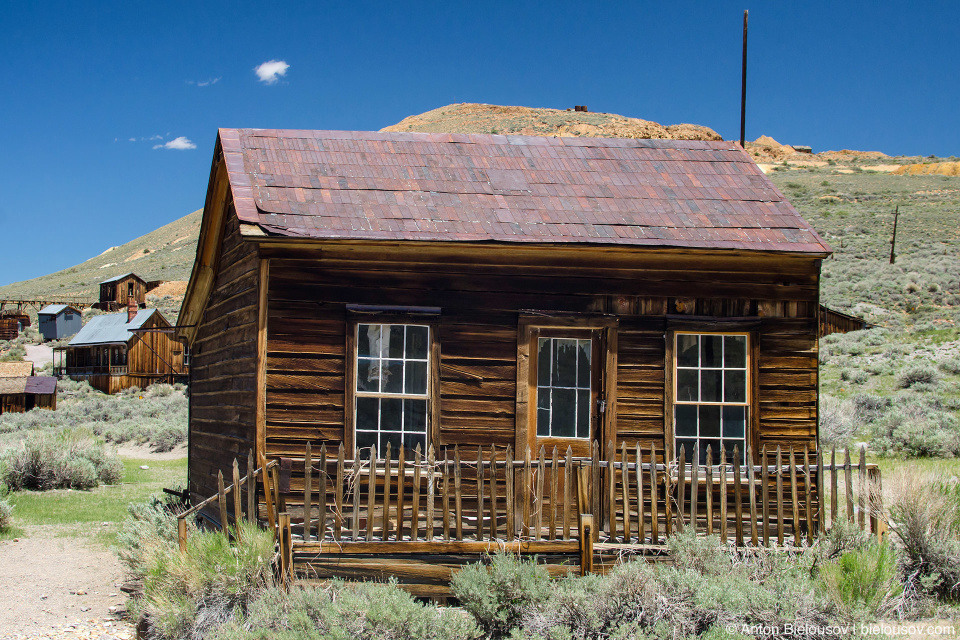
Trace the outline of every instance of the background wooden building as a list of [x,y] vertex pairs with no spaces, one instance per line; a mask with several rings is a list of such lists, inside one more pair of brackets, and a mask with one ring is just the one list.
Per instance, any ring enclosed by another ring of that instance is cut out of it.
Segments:
[[147,282],[132,272],[105,280],[100,283],[100,291],[99,302],[94,305],[95,308],[106,311],[116,311],[122,308],[126,308],[131,298],[142,309],[145,305],[145,299],[147,287]]
[[61,304],[52,304],[43,307],[38,313],[38,329],[44,340],[58,340],[78,333],[82,327],[82,312],[72,306]]
[[23,377],[29,377],[34,375],[35,368],[33,361],[14,361],[10,362],[0,362],[0,378]]
[[34,376],[4,377],[0,376],[0,413],[21,413],[35,408],[56,409],[57,386],[57,378],[48,376]]
[[817,450],[818,303],[820,262],[831,250],[736,144],[721,142],[223,129],[217,141],[194,270],[177,325],[192,348],[189,489],[196,500],[216,493],[217,474],[252,448],[267,458],[303,458],[305,445],[398,447],[512,447],[514,451],[572,447],[575,456],[588,455],[591,441],[655,450],[659,461],[673,461],[680,444],[724,450],[785,446]]
[[15,340],[23,330],[31,324],[29,315],[24,311],[17,309],[0,309],[0,340]]
[[822,305],[820,306],[819,333],[820,337],[836,333],[844,333],[866,329],[875,326],[868,323],[864,318],[847,314],[834,310],[830,309]]
[[128,312],[92,317],[65,348],[54,350],[54,375],[66,375],[75,380],[86,380],[95,388],[110,394],[135,386],[142,388],[156,382],[173,382],[186,379],[188,368],[184,365],[183,346],[173,338],[173,328],[157,309],[138,309],[132,305]]

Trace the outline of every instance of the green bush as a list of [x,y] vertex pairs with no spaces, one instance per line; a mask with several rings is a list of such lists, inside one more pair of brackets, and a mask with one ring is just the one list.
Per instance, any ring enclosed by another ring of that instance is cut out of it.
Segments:
[[447,640],[467,640],[480,637],[479,628],[460,613],[453,609],[421,604],[404,591],[391,584],[371,583],[344,583],[338,581],[323,589],[295,587],[289,593],[276,589],[269,589],[251,603],[245,616],[239,616],[219,628],[209,636],[213,640],[249,640],[269,638],[279,640]]
[[195,531],[189,537],[185,554],[161,532],[143,540],[138,548],[129,552],[143,573],[143,594],[131,602],[130,611],[138,618],[148,620],[153,638],[168,640],[190,637],[203,637],[212,630],[243,615],[250,603],[272,584],[273,535],[244,522],[241,526],[242,542],[233,545],[223,533]]
[[873,421],[871,427],[872,433],[871,448],[885,454],[896,454],[908,457],[946,457],[960,455],[960,422],[953,411],[947,410],[936,401],[930,402],[907,398],[898,398],[899,402]]
[[80,429],[53,434],[42,432],[29,432],[19,445],[4,450],[0,455],[1,480],[12,490],[30,489],[45,490],[62,488],[85,489],[96,487],[100,483],[115,484],[123,477],[123,465],[117,456],[106,451],[103,441],[86,431]]
[[456,573],[451,582],[451,589],[462,605],[474,618],[484,631],[494,637],[503,637],[518,625],[527,608],[546,599],[551,591],[550,579],[547,571],[534,560],[518,558],[508,553],[498,553],[489,557],[489,563],[471,565]]
[[863,613],[869,618],[875,617],[881,610],[883,605],[902,593],[902,585],[896,580],[898,571],[896,558],[893,548],[888,544],[874,544],[866,548],[845,552],[838,558],[820,566],[819,575],[821,587],[830,599],[840,604],[847,616],[856,617]]

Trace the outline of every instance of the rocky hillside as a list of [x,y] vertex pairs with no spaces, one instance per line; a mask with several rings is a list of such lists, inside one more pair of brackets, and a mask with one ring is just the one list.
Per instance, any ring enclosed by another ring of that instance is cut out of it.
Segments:
[[680,124],[666,126],[650,121],[613,114],[515,106],[464,103],[444,106],[421,114],[408,117],[396,124],[381,130],[389,132],[431,132],[566,136],[708,140],[722,140],[721,136],[711,129],[700,125]]

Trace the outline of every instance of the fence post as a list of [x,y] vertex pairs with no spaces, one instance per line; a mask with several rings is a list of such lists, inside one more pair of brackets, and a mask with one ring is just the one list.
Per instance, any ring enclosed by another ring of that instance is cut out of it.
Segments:
[[229,526],[226,502],[226,498],[223,475],[221,471],[218,470],[218,500],[220,515],[220,529],[229,539]]
[[253,448],[248,451],[247,466],[247,521],[252,524],[256,523],[258,518],[257,510],[256,491],[256,465],[255,467]]
[[273,504],[273,494],[270,481],[270,473],[267,468],[267,463],[264,455],[261,452],[260,456],[262,477],[262,483],[264,488],[265,506],[267,514],[269,529],[276,536],[276,525]]
[[179,547],[182,554],[186,554],[187,550],[187,523],[185,517],[178,517],[178,537]]
[[[304,541],[310,541],[311,537],[312,495],[312,467],[311,444],[308,440],[305,446],[304,469],[304,506],[303,537]],[[322,530],[317,532],[322,535]]]
[[593,541],[594,535],[593,531],[594,523],[594,515],[581,513],[580,516],[580,540],[581,562],[581,574],[582,576],[593,572]]
[[233,486],[234,508],[234,517],[237,542],[240,542],[242,537],[241,531],[242,511],[242,501],[240,481],[238,461],[234,458],[232,471],[233,475],[232,481]]

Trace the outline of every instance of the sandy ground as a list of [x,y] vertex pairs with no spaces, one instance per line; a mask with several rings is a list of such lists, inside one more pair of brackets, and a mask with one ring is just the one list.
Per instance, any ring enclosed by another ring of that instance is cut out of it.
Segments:
[[125,609],[125,595],[120,590],[124,570],[113,553],[83,536],[76,536],[56,526],[28,526],[25,538],[0,542],[0,638],[8,639],[21,638],[130,638],[134,636],[132,626],[118,617],[117,612]]
[[24,345],[27,353],[23,360],[32,361],[37,369],[38,368],[47,363],[52,362],[52,347],[45,345]]
[[[127,596],[119,589],[125,578],[125,571],[114,553],[94,540],[95,527],[79,532],[68,527],[45,525],[41,526],[26,526],[24,536],[16,540],[0,541],[0,640],[22,640],[71,638],[81,640],[126,640],[135,637],[133,626],[124,618]],[[147,446],[125,445],[118,449],[120,456],[146,461],[182,458],[186,456],[186,448],[182,446],[170,452],[153,454]]]

